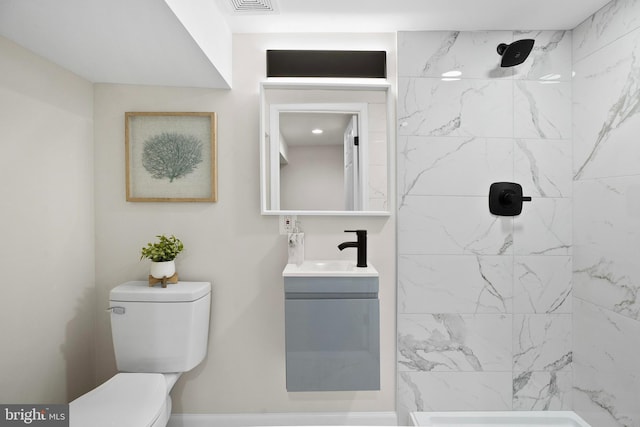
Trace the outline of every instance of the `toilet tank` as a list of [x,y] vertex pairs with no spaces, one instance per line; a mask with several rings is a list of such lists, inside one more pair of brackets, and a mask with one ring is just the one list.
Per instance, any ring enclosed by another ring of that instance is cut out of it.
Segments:
[[148,282],[142,281],[133,281],[119,285],[110,291],[110,311],[113,343],[118,370],[124,372],[153,372],[157,373],[184,372],[191,370],[203,360],[207,351],[211,298],[211,284],[207,282],[180,282],[163,287],[149,287]]

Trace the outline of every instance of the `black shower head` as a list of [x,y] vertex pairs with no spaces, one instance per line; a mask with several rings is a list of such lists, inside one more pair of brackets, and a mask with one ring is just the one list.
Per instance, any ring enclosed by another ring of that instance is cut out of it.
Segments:
[[497,53],[502,56],[501,67],[510,67],[518,65],[524,62],[530,53],[534,45],[534,39],[522,39],[514,42],[509,45],[502,43],[497,46]]

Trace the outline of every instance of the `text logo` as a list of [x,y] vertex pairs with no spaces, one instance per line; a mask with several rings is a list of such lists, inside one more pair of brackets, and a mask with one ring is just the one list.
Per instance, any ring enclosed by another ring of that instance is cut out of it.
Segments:
[[68,405],[34,405],[30,404],[22,405],[12,404],[14,405],[0,405],[0,427],[30,426],[45,427],[69,427],[69,409]]

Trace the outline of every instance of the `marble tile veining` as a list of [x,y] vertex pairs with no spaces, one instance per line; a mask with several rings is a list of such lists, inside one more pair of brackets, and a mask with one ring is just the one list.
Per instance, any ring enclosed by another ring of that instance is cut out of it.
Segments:
[[400,77],[398,82],[399,86],[398,118],[399,128],[398,135],[449,136],[503,137],[513,136],[512,106],[511,97],[512,85],[510,81],[465,79],[453,81],[444,81],[434,78],[412,78]]
[[403,315],[399,316],[398,359],[400,371],[502,371],[509,370],[511,366],[511,344],[510,337],[512,320],[510,315],[500,315],[484,314],[474,315],[452,314],[440,314],[428,315]]
[[571,342],[571,314],[514,314],[513,347],[514,354],[513,359],[514,371],[538,371],[553,372],[563,370],[571,370],[572,353]]
[[514,219],[513,237],[514,241],[514,254],[519,255],[570,255],[572,250],[572,212],[571,199],[557,198],[547,198],[533,197],[531,202],[524,203],[522,214]]
[[568,256],[516,256],[514,260],[514,295],[513,304],[515,313],[571,313],[572,299],[572,258]]
[[572,406],[571,393],[572,395],[572,376],[571,372],[560,371],[544,372],[518,372],[514,373],[513,390],[513,410],[536,411],[559,410],[570,410]]
[[[407,195],[440,195],[485,196],[491,183],[504,180],[511,180],[513,176],[513,141],[508,139],[465,137],[441,137],[403,136],[398,138],[398,168],[400,172],[398,179],[400,205]],[[452,179],[450,171],[461,168],[466,172]]]
[[530,38],[535,40],[534,47],[527,60],[522,64],[515,67],[514,79],[538,80],[550,82],[555,81],[570,81],[572,69],[571,57],[572,43],[572,31],[514,31],[514,40],[526,38]]
[[570,197],[572,189],[572,148],[570,140],[534,140],[518,139],[515,146],[514,163],[514,181],[520,183],[529,196],[548,197]]
[[576,182],[574,189],[576,193],[574,202],[576,213],[574,220],[575,249],[574,266],[574,295],[581,298],[633,319],[640,320],[640,267],[637,250],[640,239],[640,177],[636,176],[583,181]]
[[398,309],[400,313],[512,313],[512,303],[513,263],[511,256],[440,255],[399,255],[398,260]]
[[459,71],[462,78],[511,78],[514,70],[498,68],[500,58],[496,51],[497,45],[501,43],[511,43],[513,36],[511,31],[482,31],[470,32],[448,31],[432,31],[428,32],[399,32],[398,37],[398,47],[402,53],[398,59],[398,71],[400,76],[415,77],[433,77],[440,78],[445,73],[452,71]]
[[496,217],[490,214],[486,197],[407,196],[399,209],[398,254],[457,254],[500,255],[511,254],[513,249],[512,219],[503,217]]
[[636,30],[581,61],[575,67],[574,92],[574,180],[636,174],[640,155],[634,140],[640,128],[640,51],[640,30]]
[[594,14],[589,17],[573,30],[573,61],[577,62],[597,50],[621,37],[626,34],[640,27],[640,2],[637,0],[617,0],[608,3]]
[[637,366],[637,355],[640,350],[640,322],[633,320],[587,302],[577,299],[574,309],[574,339],[575,345],[574,382],[574,408],[584,415],[587,421],[596,426],[637,426],[640,419],[640,410],[637,399],[640,394],[640,377]]
[[517,80],[514,85],[514,137],[519,138],[558,139],[571,139],[571,83],[560,81],[531,81]]

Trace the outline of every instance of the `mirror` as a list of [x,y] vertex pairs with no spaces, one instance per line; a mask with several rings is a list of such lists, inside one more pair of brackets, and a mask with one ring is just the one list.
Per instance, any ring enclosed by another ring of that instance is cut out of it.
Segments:
[[264,82],[262,86],[261,136],[261,205],[263,214],[328,215],[389,215],[388,199],[389,191],[389,119],[388,84],[353,85],[294,85]]
[[361,132],[361,128],[367,129],[367,104],[319,104],[271,104],[270,109],[270,129],[278,129],[278,132],[270,132],[270,150],[276,150],[270,156],[272,174],[271,181],[272,186],[270,206],[275,210],[302,210],[359,211],[366,210],[368,203],[368,185],[362,185],[367,182],[368,172],[366,149],[368,143],[366,133]]

